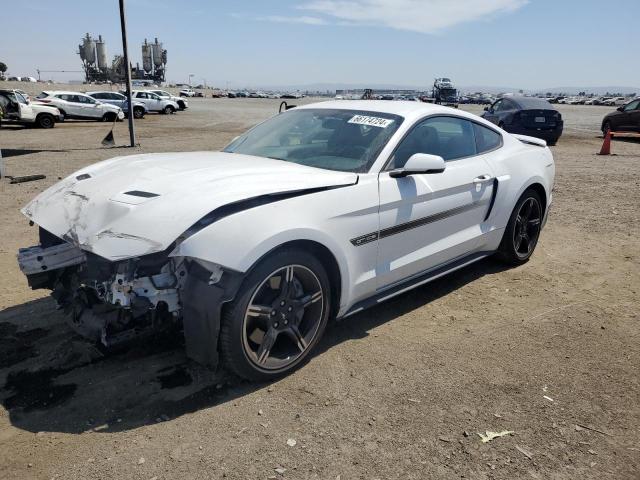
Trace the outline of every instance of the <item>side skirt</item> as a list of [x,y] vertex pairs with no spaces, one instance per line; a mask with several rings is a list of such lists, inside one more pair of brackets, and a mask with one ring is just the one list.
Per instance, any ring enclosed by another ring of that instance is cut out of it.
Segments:
[[383,290],[375,295],[357,303],[348,310],[340,319],[343,319],[366,309],[377,305],[398,295],[402,294],[432,281],[467,266],[491,255],[494,252],[479,252],[461,258],[419,274],[408,279],[399,284],[394,285]]

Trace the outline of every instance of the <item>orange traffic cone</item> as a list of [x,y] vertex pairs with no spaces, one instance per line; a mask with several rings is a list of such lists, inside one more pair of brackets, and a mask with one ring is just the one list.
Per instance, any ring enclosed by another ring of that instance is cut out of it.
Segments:
[[610,155],[611,153],[611,137],[612,137],[610,128],[608,129],[604,137],[603,145],[602,146],[600,151],[597,155]]

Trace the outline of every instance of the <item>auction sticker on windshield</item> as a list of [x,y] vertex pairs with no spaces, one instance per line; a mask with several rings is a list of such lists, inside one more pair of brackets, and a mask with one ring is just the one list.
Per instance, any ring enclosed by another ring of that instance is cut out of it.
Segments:
[[377,117],[361,115],[354,115],[348,122],[348,123],[386,128],[395,121],[392,119],[388,119]]

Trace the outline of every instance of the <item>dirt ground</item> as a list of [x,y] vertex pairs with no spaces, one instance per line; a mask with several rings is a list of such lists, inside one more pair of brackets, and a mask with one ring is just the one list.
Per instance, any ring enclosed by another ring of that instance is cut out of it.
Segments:
[[[148,152],[218,149],[245,128],[277,112],[278,101],[251,99],[193,99],[189,110],[172,116],[150,115],[138,123],[139,149],[101,148],[100,141],[111,127],[103,123],[66,122],[49,131],[11,127],[0,128],[0,143],[9,175],[46,174],[46,180],[16,185],[0,180],[0,479],[309,479],[423,479],[428,478],[509,479],[640,479],[640,346],[638,330],[640,299],[640,140],[614,141],[615,156],[596,157],[602,141],[598,128],[607,107],[559,106],[566,122],[565,134],[553,150],[558,170],[551,215],[532,260],[522,267],[507,270],[489,259],[329,327],[317,353],[303,369],[271,385],[246,383],[223,373],[212,373],[185,358],[179,339],[156,340],[108,357],[72,334],[45,291],[30,291],[14,260],[18,248],[37,243],[36,235],[18,209],[41,190],[80,167],[112,156]],[[478,433],[506,431],[514,433],[483,444]],[[126,123],[115,126],[116,143],[127,144]]]

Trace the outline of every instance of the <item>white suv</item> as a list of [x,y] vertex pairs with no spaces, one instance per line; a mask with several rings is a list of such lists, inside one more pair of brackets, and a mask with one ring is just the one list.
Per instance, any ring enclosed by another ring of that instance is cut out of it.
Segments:
[[122,120],[124,116],[123,110],[116,106],[100,102],[93,98],[83,93],[67,91],[44,91],[36,97],[35,101],[55,107],[60,111],[60,121],[67,119],[96,120],[101,121],[109,121]]
[[196,93],[193,89],[189,88],[185,88],[181,90],[180,89],[179,95],[182,97],[194,97]]
[[151,92],[156,94],[162,98],[165,99],[171,100],[177,103],[179,110],[184,110],[188,108],[188,102],[185,98],[181,97],[177,97],[168,92],[161,90],[150,90]]
[[166,98],[161,97],[157,94],[151,91],[143,90],[132,91],[132,99],[134,99],[145,104],[149,112],[158,112],[166,114],[171,114],[176,112],[179,108],[178,104],[174,101]]
[[8,90],[2,89],[0,92],[0,120],[14,122],[27,125],[34,124],[41,128],[53,128],[60,117],[60,113],[58,109],[54,107],[40,104],[32,103],[18,90]]

